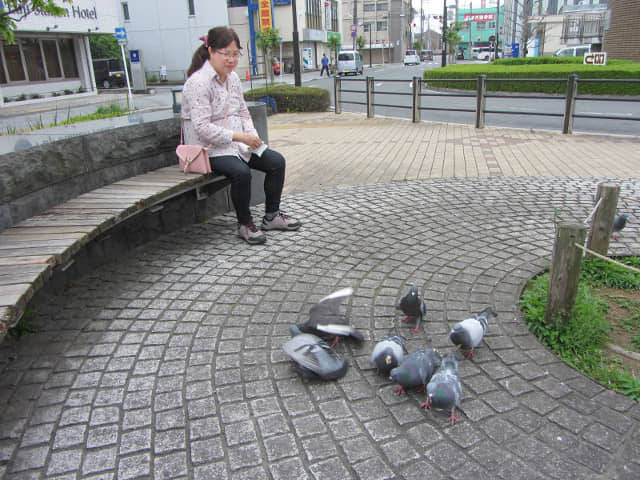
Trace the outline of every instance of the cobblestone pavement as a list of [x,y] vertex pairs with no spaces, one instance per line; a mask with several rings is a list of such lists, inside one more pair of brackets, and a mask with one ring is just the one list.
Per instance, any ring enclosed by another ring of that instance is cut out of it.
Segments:
[[[544,349],[524,326],[517,304],[525,282],[548,265],[554,235],[553,214],[560,210],[564,220],[584,220],[592,210],[599,178],[480,175],[468,178],[432,178],[324,188],[287,196],[282,209],[305,220],[300,232],[269,232],[266,245],[249,247],[234,235],[235,219],[227,214],[159,238],[77,280],[62,296],[40,296],[33,305],[38,332],[0,346],[0,478],[13,479],[380,479],[640,479],[640,405],[582,376]],[[452,324],[489,305],[500,314],[472,359],[459,363],[464,395],[457,425],[448,425],[446,412],[421,410],[424,394],[395,395],[391,382],[371,370],[368,361],[373,344],[397,322],[411,350],[431,339],[440,351],[453,351],[446,337]],[[332,291],[349,286],[355,290],[342,309],[366,339],[361,345],[343,341],[336,349],[351,363],[345,378],[325,383],[301,379],[282,351],[289,325],[304,320],[313,304]],[[418,285],[427,302],[427,316],[416,335],[393,308],[410,283]],[[640,179],[617,178],[622,190],[620,208],[640,219]],[[611,250],[615,254],[638,253],[638,221],[629,224]]]
[[[475,478],[534,479],[639,478],[640,466],[640,405],[583,377],[551,355],[528,332],[519,315],[516,301],[526,280],[547,265],[552,242],[554,209],[559,208],[582,220],[592,207],[597,180],[505,178],[441,179],[338,188],[292,196],[286,200],[287,211],[306,220],[301,232],[270,232],[267,245],[249,248],[233,236],[234,219],[229,214],[163,237],[81,279],[62,296],[39,301],[36,322],[43,330],[18,342],[0,345],[2,400],[0,459],[3,478],[253,478],[300,479]],[[446,412],[425,412],[419,408],[424,394],[395,395],[389,382],[371,370],[367,362],[374,341],[390,330],[395,301],[406,292],[408,281],[419,285],[427,301],[427,317],[417,335],[401,324],[412,350],[431,336],[437,349],[451,350],[446,337],[451,324],[491,304],[500,315],[473,359],[460,363],[464,394],[459,423],[449,426]],[[281,351],[290,324],[304,320],[311,305],[329,292],[348,285],[356,290],[343,309],[367,340],[360,346],[345,342],[337,348],[352,365],[345,378],[327,383],[303,381]],[[630,225],[615,250],[637,249],[637,227]],[[640,195],[638,180],[622,181],[624,196]],[[640,216],[638,205],[628,205],[632,215]]]

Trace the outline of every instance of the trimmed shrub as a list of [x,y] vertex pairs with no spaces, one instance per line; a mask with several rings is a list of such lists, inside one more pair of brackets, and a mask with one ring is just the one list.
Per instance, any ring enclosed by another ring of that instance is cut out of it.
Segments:
[[287,85],[276,85],[266,88],[262,88],[250,90],[244,93],[245,100],[252,101],[257,101],[261,98],[266,97],[271,97],[275,100],[278,112],[298,112],[327,111],[330,104],[330,97],[328,91],[320,88],[304,87],[298,87]]
[[[487,75],[487,91],[533,92],[553,94],[565,94],[569,74],[579,74],[578,93],[589,95],[640,95],[640,83],[608,82],[612,79],[630,79],[637,80],[640,76],[640,63],[622,60],[610,60],[606,66],[583,65],[581,57],[562,58],[554,57],[533,57],[531,58],[498,60],[489,64],[451,65],[444,68],[425,70],[423,76],[425,81],[440,79],[469,79],[469,81],[433,82],[430,87],[440,88],[476,89],[478,75]],[[603,79],[603,82],[579,82],[590,79]],[[520,80],[504,82],[492,79]]]

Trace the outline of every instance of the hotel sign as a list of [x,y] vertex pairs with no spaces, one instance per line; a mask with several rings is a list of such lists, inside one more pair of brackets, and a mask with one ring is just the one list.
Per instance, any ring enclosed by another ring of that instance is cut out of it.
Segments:
[[271,0],[259,0],[259,17],[260,31],[264,31],[269,29],[273,29],[273,22],[272,13]]

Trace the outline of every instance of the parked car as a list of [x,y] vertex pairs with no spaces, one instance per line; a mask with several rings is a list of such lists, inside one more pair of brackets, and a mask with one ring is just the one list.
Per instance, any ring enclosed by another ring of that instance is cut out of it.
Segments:
[[404,57],[404,65],[419,65],[420,63],[420,58],[416,50],[406,50]]
[[420,53],[420,60],[422,61],[433,60],[433,51],[431,50],[422,50]]
[[93,62],[94,75],[97,86],[101,86],[104,88],[110,88],[114,86],[119,87],[124,87],[126,80],[122,60],[118,58],[107,58],[103,59],[94,59]]
[[457,49],[456,54],[456,59],[464,59],[464,50],[462,49]]
[[554,53],[553,54],[554,57],[574,57],[583,56],[588,53],[592,51],[591,45],[576,45],[574,46],[570,46],[561,48]]
[[363,74],[363,64],[362,57],[358,51],[350,50],[343,50],[338,53],[337,68],[337,74],[340,75],[355,74],[353,75]]

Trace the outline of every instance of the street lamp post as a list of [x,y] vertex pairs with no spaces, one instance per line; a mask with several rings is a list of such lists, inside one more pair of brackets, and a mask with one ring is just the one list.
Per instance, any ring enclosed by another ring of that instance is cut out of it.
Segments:
[[297,23],[297,19],[296,0],[292,0],[293,32],[293,45],[294,67],[294,80],[296,88],[301,86],[300,58],[299,45],[299,35]]

